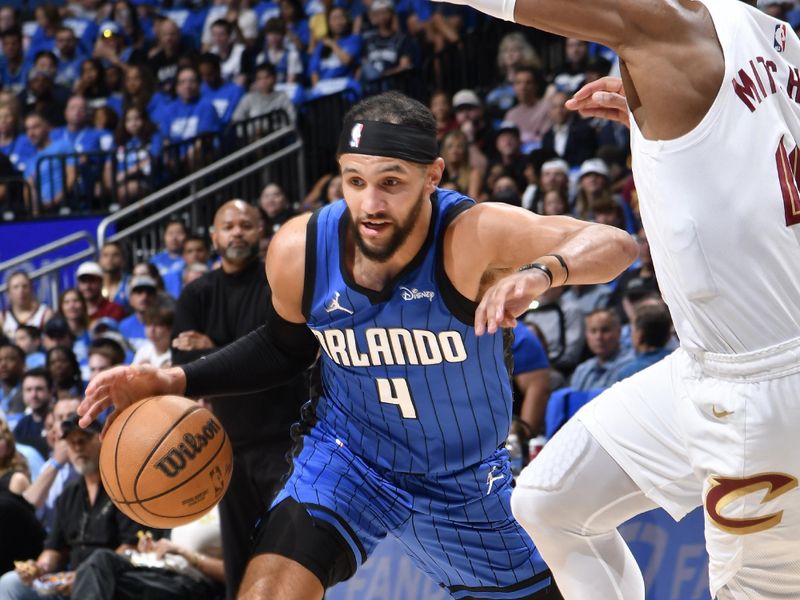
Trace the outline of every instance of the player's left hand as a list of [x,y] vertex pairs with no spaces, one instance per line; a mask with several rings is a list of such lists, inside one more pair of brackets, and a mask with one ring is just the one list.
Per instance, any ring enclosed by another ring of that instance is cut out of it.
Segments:
[[516,324],[516,318],[527,310],[531,303],[550,288],[549,278],[540,270],[532,270],[518,272],[502,279],[490,287],[484,294],[475,314],[475,332],[478,336],[488,333],[493,334],[500,328],[513,328]]

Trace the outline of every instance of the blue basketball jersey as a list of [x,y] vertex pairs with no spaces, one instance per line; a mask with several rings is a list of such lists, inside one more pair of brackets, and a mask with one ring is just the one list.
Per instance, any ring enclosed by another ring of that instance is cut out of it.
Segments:
[[350,216],[344,200],[328,205],[313,215],[308,227],[303,307],[307,322],[321,346],[321,395],[316,414],[353,453],[380,467],[401,473],[432,474],[454,471],[481,462],[505,442],[511,422],[512,397],[509,374],[504,355],[504,335],[475,336],[473,324],[475,303],[460,294],[446,276],[443,259],[443,236],[453,218],[474,204],[472,200],[453,191],[438,190],[433,196],[432,218],[427,238],[415,259],[381,291],[367,290],[354,282],[345,265],[343,254]]

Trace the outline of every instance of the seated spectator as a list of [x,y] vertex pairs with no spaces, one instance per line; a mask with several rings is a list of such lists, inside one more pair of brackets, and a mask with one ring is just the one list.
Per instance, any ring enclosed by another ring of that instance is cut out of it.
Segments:
[[[208,242],[206,238],[195,236],[188,236],[183,245],[182,256],[184,264],[182,271],[172,271],[166,275],[166,288],[182,290],[185,284],[184,274],[187,268],[194,264],[200,263],[207,268],[202,272],[207,272],[210,264],[210,250]],[[158,285],[157,280],[153,279],[156,284],[156,295],[154,298],[155,303],[162,305],[158,298]]]
[[80,76],[74,88],[74,94],[85,97],[88,105],[92,110],[107,105],[110,92],[105,77],[105,69],[100,59],[94,58],[88,58],[81,63]]
[[55,80],[56,84],[62,85],[71,90],[79,78],[81,65],[86,57],[78,47],[78,40],[73,30],[69,27],[62,25],[56,30],[55,39],[55,45],[53,51],[58,61],[58,66]]
[[144,313],[156,304],[156,296],[157,290],[155,281],[149,277],[137,276],[131,278],[129,289],[129,303],[133,313],[121,321],[119,325],[119,333],[124,336],[129,344],[135,352],[146,343]]
[[295,45],[287,41],[287,30],[285,21],[277,16],[268,20],[264,28],[264,40],[262,44],[247,52],[243,58],[245,71],[254,75],[256,66],[264,64],[269,64],[273,66],[277,83],[282,84],[300,84],[303,73],[303,61]]
[[441,155],[445,163],[445,168],[442,178],[442,182],[451,184],[460,192],[473,198],[479,198],[483,183],[484,171],[478,166],[473,166],[470,162],[469,145],[466,135],[459,129],[453,129],[444,136],[441,143]]
[[28,70],[24,56],[22,30],[16,25],[7,29],[0,31],[0,39],[2,43],[2,56],[0,56],[0,82],[3,88],[19,94],[25,89],[28,78],[27,74]]
[[166,291],[166,286],[157,266],[150,262],[142,262],[135,264],[131,272],[131,276],[147,276],[153,279],[156,283],[158,292],[157,295],[159,306],[174,307],[176,300],[173,296]]
[[106,24],[113,24],[119,26],[119,31],[114,34],[123,40],[123,45],[121,49],[116,49],[116,54],[120,61],[116,61],[109,57],[102,56],[96,53],[95,55],[105,59],[117,66],[123,67],[127,64],[139,63],[147,60],[146,54],[148,47],[147,36],[137,10],[138,2],[132,2],[128,0],[117,0],[113,5],[110,17],[111,20],[101,24],[100,30],[101,34],[95,47],[101,46],[101,40],[109,39],[107,35],[103,34]]
[[496,202],[500,202],[514,206],[521,206],[521,195],[518,184],[514,178],[509,175],[502,175],[493,182],[489,197],[489,201]]
[[165,290],[176,299],[180,295],[180,289],[169,276],[173,272],[180,273],[186,265],[182,255],[184,244],[188,234],[185,223],[179,219],[174,219],[166,224],[163,235],[164,250],[151,257],[150,262],[157,267],[159,273],[165,284],[170,279],[171,285]]
[[244,95],[234,111],[233,116],[234,121],[248,120],[274,111],[283,110],[287,115],[290,123],[294,123],[296,118],[294,105],[284,92],[275,90],[276,80],[275,67],[269,63],[259,64],[255,69],[255,74],[249,91]]
[[522,32],[515,31],[505,35],[500,42],[497,55],[498,73],[502,78],[498,85],[491,89],[486,96],[486,109],[493,118],[503,119],[506,114],[518,101],[513,80],[515,71],[519,67],[528,67],[536,70],[541,68],[541,61],[535,50],[527,40]]
[[236,41],[234,25],[226,19],[220,18],[211,25],[212,43],[208,51],[219,58],[219,67],[222,80],[227,83],[233,82],[240,86],[244,84],[243,65],[242,60],[246,48],[244,44]]
[[183,59],[192,62],[197,54],[182,40],[180,30],[176,23],[170,19],[166,18],[161,20],[156,28],[157,44],[149,51],[147,61],[154,74],[159,91],[169,96],[175,92],[175,82],[180,61]]
[[17,495],[22,495],[31,484],[29,471],[26,460],[17,451],[15,437],[5,420],[0,417],[0,495],[4,492],[10,492]]
[[98,548],[107,548],[121,552],[135,548],[137,541],[136,534],[140,526],[125,516],[114,507],[105,490],[99,472],[100,443],[99,439],[100,423],[94,422],[86,429],[81,429],[76,415],[62,423],[63,439],[67,439],[69,459],[81,476],[66,487],[57,502],[55,523],[44,544],[45,549],[36,561],[29,560],[0,577],[0,598],[48,598],[32,586],[33,580],[45,574],[52,574],[68,567],[73,570],[63,572],[65,582],[54,591],[61,596],[69,596],[75,577],[75,571]]
[[160,123],[164,115],[164,111],[172,101],[172,97],[156,89],[156,82],[152,72],[147,64],[133,64],[125,68],[121,100],[110,99],[109,104],[124,121],[124,113],[130,108],[135,106],[142,110],[153,123]]
[[23,271],[14,271],[6,278],[7,288],[7,309],[0,311],[0,322],[2,322],[2,331],[7,336],[11,338],[19,325],[30,325],[41,328],[44,324],[53,314],[52,310],[44,303],[40,302],[34,293],[32,282],[27,273]]
[[[209,100],[202,97],[200,91],[200,78],[198,70],[192,66],[183,66],[178,71],[176,82],[176,99],[170,106],[168,116],[162,121],[161,130],[168,143],[178,148],[180,157],[189,168],[200,164],[203,159],[203,151],[211,145],[197,137],[220,132],[223,127],[216,110]],[[172,160],[176,159],[175,153],[171,151],[170,155]]]
[[585,344],[584,323],[584,314],[575,303],[563,298],[565,288],[557,287],[549,290],[540,296],[535,308],[526,312],[523,320],[529,325],[535,325],[542,333],[548,349],[548,357],[552,366],[567,376],[580,361]]
[[17,172],[21,175],[25,172],[27,162],[35,155],[36,150],[22,131],[22,124],[18,116],[10,105],[0,103],[0,152],[7,156]]
[[[183,271],[181,279],[182,279],[182,288],[184,288],[192,282],[208,273],[210,270],[209,265],[200,263],[193,263],[191,264],[187,264]],[[261,250],[266,251],[266,246]]]
[[596,135],[594,130],[587,122],[574,112],[568,110],[564,107],[568,97],[564,92],[556,92],[550,96],[550,118],[553,126],[544,134],[542,141],[542,148],[553,152],[568,163],[572,167],[578,167],[585,161],[593,157],[596,149]]
[[110,336],[108,332],[94,339],[90,345],[89,350],[89,356],[87,366],[88,371],[87,382],[89,382],[99,373],[115,366],[124,364],[126,353],[124,345],[116,338]]
[[632,345],[635,351],[635,357],[618,371],[617,376],[618,382],[654,364],[670,354],[675,349],[669,347],[673,332],[671,317],[665,305],[661,303],[660,305],[641,306],[636,312],[632,321],[631,336]]
[[46,352],[55,347],[72,347],[76,341],[66,321],[61,315],[56,314],[47,321],[42,331],[43,333],[42,344],[43,348]]
[[62,22],[61,15],[58,7],[52,4],[41,4],[35,7],[34,12],[36,26],[29,40],[27,52],[29,57],[34,56],[39,52],[44,50],[48,51],[53,49],[55,45],[55,35]]
[[296,214],[291,206],[285,193],[278,183],[269,183],[263,189],[259,199],[258,205],[261,210],[264,230],[264,234],[267,238],[271,238],[278,230],[282,225]]
[[549,99],[542,96],[542,92],[537,71],[532,67],[519,66],[514,71],[512,78],[517,104],[505,114],[504,120],[515,124],[520,132],[520,138],[526,152],[540,147],[543,143],[543,138],[545,134],[552,125]]
[[563,64],[557,69],[553,82],[555,90],[571,95],[579,89],[586,82],[586,72],[589,62],[589,46],[587,42],[574,38],[567,38],[565,43]]
[[149,364],[158,368],[172,366],[172,360],[170,344],[172,327],[174,322],[174,312],[166,308],[154,306],[147,309],[142,316],[145,326],[145,334],[147,341],[138,348],[133,360],[133,364]]
[[[309,64],[310,83],[314,88],[322,81],[331,80],[338,80],[342,82],[341,86],[336,91],[343,89],[347,86],[346,80],[353,78],[361,56],[362,40],[359,34],[353,34],[350,20],[346,9],[339,7],[333,7],[328,14],[328,25],[329,33],[327,37],[321,39],[314,49]],[[323,93],[334,93],[332,88],[325,87]]]
[[108,549],[101,549],[93,553],[78,570],[73,591],[73,598],[127,598],[132,597],[157,598],[161,600],[181,600],[189,597],[195,600],[216,600],[222,596],[225,570],[221,549],[221,534],[218,510],[214,508],[209,514],[188,524],[173,528],[170,539],[164,538],[154,541],[149,534],[139,539],[138,552],[155,554],[156,559],[167,559],[172,566],[169,570],[159,567],[135,567],[132,561]]
[[78,289],[87,306],[90,326],[95,320],[105,317],[110,317],[118,322],[125,317],[125,309],[102,295],[103,272],[101,266],[94,262],[88,261],[80,264],[76,272],[76,276],[78,283]]
[[444,136],[451,130],[459,128],[454,116],[452,101],[450,96],[446,91],[440,90],[432,92],[430,100],[429,107],[437,122],[437,141],[441,142]]
[[199,69],[202,80],[200,88],[203,99],[209,100],[216,110],[223,127],[231,122],[235,111],[244,94],[244,90],[238,82],[244,83],[245,77],[237,78],[236,81],[223,79],[221,69],[220,57],[215,54],[207,53],[200,56]]
[[613,195],[610,188],[609,171],[607,165],[599,158],[590,158],[583,162],[578,173],[578,190],[575,198],[574,213],[576,217],[585,220],[594,220],[593,206],[597,204],[603,204],[613,200]]
[[310,31],[308,22],[302,5],[300,0],[278,0],[280,14],[279,15],[286,25],[287,42],[292,45],[302,55],[308,47],[310,39]]
[[552,190],[545,193],[542,200],[542,214],[551,216],[560,215],[569,215],[569,203],[564,193],[558,190]]
[[104,296],[127,309],[128,283],[130,278],[130,274],[124,271],[125,259],[125,254],[122,246],[120,242],[105,242],[100,250],[99,262],[98,263],[103,271],[103,283],[102,292]]
[[25,372],[22,378],[22,397],[25,408],[25,414],[14,426],[14,436],[18,443],[28,445],[37,449],[44,459],[48,459],[48,449],[43,434],[44,420],[49,411],[54,399],[53,386],[53,380],[48,370],[44,368],[36,368]]
[[25,369],[31,369],[37,367],[44,366],[45,362],[45,355],[41,350],[41,330],[37,327],[30,325],[21,325],[16,330],[13,337],[15,344],[25,352]]
[[96,129],[91,126],[89,106],[85,97],[78,95],[74,95],[68,101],[65,110],[65,126],[53,129],[50,134],[52,140],[57,141],[63,139],[67,141],[74,153],[96,152],[109,149],[111,145],[111,132]]
[[510,121],[503,121],[499,126],[496,133],[495,144],[496,157],[490,161],[484,186],[485,190],[490,191],[494,182],[487,176],[493,167],[502,167],[501,173],[495,172],[495,179],[504,174],[512,176],[520,187],[526,184],[525,172],[526,167],[526,160],[521,150],[521,139],[519,129],[515,123]]
[[153,191],[155,184],[158,180],[157,173],[159,160],[162,152],[163,138],[156,124],[151,121],[143,108],[133,105],[126,109],[123,117],[118,124],[114,136],[114,151],[113,158],[107,161],[104,168],[104,179],[107,187],[113,190],[119,204],[125,206]]
[[411,68],[413,64],[414,49],[410,38],[400,31],[395,17],[393,0],[372,0],[369,10],[369,19],[374,28],[363,33],[363,46],[361,59],[360,80],[365,81],[373,81],[382,77],[386,77]]
[[631,352],[623,352],[620,345],[620,335],[621,323],[615,311],[607,309],[598,309],[588,314],[585,319],[586,333],[586,343],[593,356],[577,366],[570,379],[570,387],[579,391],[586,391],[608,387],[617,380],[617,376],[620,369],[631,361],[633,357]]
[[8,417],[23,413],[25,407],[22,397],[21,381],[25,370],[25,355],[21,348],[8,342],[0,344],[0,412]]
[[72,398],[82,396],[84,391],[79,363],[73,351],[69,347],[57,346],[48,351],[46,357],[46,367],[52,379],[56,398]]
[[460,129],[466,134],[470,147],[470,163],[477,166],[486,171],[487,167],[487,161],[485,153],[490,149],[489,145],[493,138],[490,129],[487,125],[482,102],[478,95],[473,90],[463,89],[454,94],[452,103],[456,121]]
[[556,191],[569,201],[570,195],[570,171],[569,164],[562,159],[556,158],[544,162],[541,166],[537,189],[532,200],[532,211],[543,213],[543,201],[544,195],[551,191]]
[[305,198],[302,205],[303,210],[312,211],[343,198],[342,185],[342,178],[337,172],[331,174],[323,175],[314,185]]
[[546,352],[541,342],[522,321],[518,321],[514,329],[514,340],[512,346],[513,367],[512,378],[514,390],[514,413],[524,425],[525,440],[536,436],[544,429],[544,416],[550,392],[550,370]]
[[69,90],[59,85],[55,85],[54,79],[56,74],[55,61],[50,59],[52,53],[47,53],[39,57],[38,63],[46,64],[46,68],[38,68],[34,65],[27,74],[27,85],[18,96],[20,102],[22,115],[27,116],[33,113],[38,113],[42,115],[53,125],[60,125],[64,124],[63,115],[66,104],[71,94]]
[[[74,341],[71,347],[79,362],[86,359],[90,338],[88,330],[89,325],[88,310],[85,299],[75,287],[63,291],[59,301],[59,321],[65,325],[65,329],[71,336]],[[51,325],[50,334],[57,333]]]
[[71,154],[72,148],[66,140],[50,141],[50,124],[43,115],[34,112],[25,117],[25,126],[26,134],[36,152],[26,164],[25,176],[29,183],[34,196],[31,205],[31,213],[36,216],[40,213],[55,212],[64,206],[67,191],[72,189],[77,179],[77,171],[74,157],[63,156]]
[[[214,0],[209,8],[205,19],[201,36],[201,44],[203,49],[208,50],[214,43],[212,32],[212,27],[220,18],[232,23],[235,32],[239,34],[246,48],[254,46],[258,35],[259,27],[258,14],[250,7],[256,3],[245,0]],[[277,14],[277,6],[271,3],[274,8],[274,13]]]

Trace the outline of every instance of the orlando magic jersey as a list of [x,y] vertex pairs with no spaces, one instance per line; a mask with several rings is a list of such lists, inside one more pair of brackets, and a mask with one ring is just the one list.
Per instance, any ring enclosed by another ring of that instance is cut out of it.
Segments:
[[439,190],[433,196],[432,217],[427,237],[417,256],[381,291],[367,290],[356,283],[345,266],[343,253],[350,215],[343,200],[320,209],[309,221],[306,254],[306,275],[303,308],[308,324],[321,346],[321,395],[316,416],[355,454],[376,465],[396,472],[433,474],[461,469],[490,456],[507,437],[511,419],[512,399],[509,374],[504,359],[503,334],[475,336],[473,325],[475,304],[458,293],[444,272],[442,240],[447,226],[453,218],[474,204],[472,200],[452,191]]

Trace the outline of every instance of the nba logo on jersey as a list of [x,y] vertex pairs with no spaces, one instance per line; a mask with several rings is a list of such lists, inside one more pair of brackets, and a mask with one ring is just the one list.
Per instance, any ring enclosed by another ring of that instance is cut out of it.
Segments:
[[351,131],[351,136],[349,144],[351,148],[358,148],[360,143],[361,136],[364,125],[361,123],[359,123],[354,125]]
[[775,27],[774,40],[773,45],[776,51],[780,53],[784,51],[786,46],[787,33],[786,24],[777,24]]

